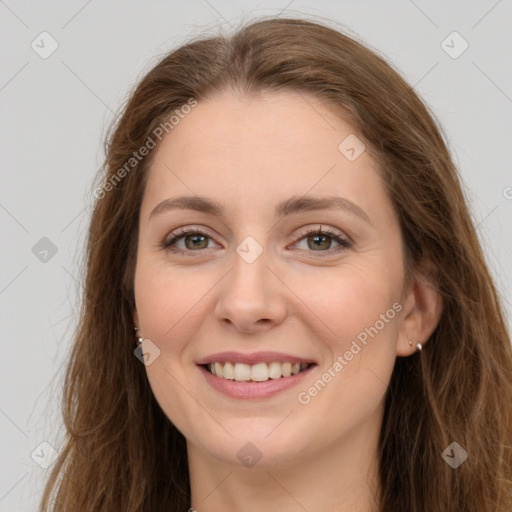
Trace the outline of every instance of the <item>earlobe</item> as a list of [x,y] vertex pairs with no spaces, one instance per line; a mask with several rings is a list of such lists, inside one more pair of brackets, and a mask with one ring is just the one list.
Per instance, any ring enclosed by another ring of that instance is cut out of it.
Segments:
[[412,286],[404,301],[404,310],[397,341],[397,356],[406,357],[420,350],[419,345],[423,348],[440,321],[443,305],[442,297],[438,289],[438,271],[430,261],[425,261],[417,268]]
[[424,346],[420,343],[418,343],[414,344],[413,340],[409,340],[409,345],[412,347],[414,345],[416,349],[416,351],[421,351],[423,347]]

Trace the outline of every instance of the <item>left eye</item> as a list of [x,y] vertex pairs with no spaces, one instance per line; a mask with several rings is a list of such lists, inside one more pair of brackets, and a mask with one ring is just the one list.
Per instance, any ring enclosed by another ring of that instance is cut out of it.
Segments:
[[[326,252],[332,249],[333,240],[337,245],[333,251],[342,250],[351,246],[350,242],[337,233],[335,232],[318,230],[316,231],[311,231],[307,233],[295,244],[302,250],[309,250],[319,252]],[[300,247],[300,243],[305,243],[307,247]]]

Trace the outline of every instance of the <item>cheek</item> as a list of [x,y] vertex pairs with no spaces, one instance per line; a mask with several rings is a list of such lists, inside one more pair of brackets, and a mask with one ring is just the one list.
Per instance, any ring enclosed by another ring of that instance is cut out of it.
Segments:
[[135,296],[140,326],[144,338],[149,340],[158,347],[159,353],[152,363],[146,366],[148,381],[154,396],[162,409],[180,431],[190,431],[189,418],[201,414],[200,410],[195,409],[196,403],[190,400],[187,383],[195,378],[190,372],[195,371],[187,354],[187,347],[205,313],[204,309],[208,290],[212,288],[215,280],[209,283],[208,273],[202,273],[185,270],[171,270],[160,262],[155,261],[150,256],[140,255],[135,275]]
[[375,263],[367,261],[348,265],[331,271],[323,277],[318,275],[304,276],[297,280],[295,289],[298,295],[306,297],[310,318],[316,316],[320,321],[329,340],[326,345],[330,347],[332,355],[348,350],[352,341],[358,338],[363,341],[369,329],[375,335],[375,326],[381,339],[392,340],[397,331],[397,309],[400,309],[399,305],[392,306],[400,299],[401,283],[401,268],[382,265],[380,261]]
[[[304,406],[303,413],[312,417],[323,417],[331,429],[327,428],[326,432],[334,433],[339,426],[340,418],[344,418],[345,427],[350,428],[366,420],[376,411],[383,400],[396,358],[396,344],[401,306],[399,301],[402,281],[401,267],[385,263],[384,259],[374,260],[370,258],[353,265],[348,265],[317,283],[309,297],[322,320],[329,328],[328,335],[322,340],[326,351],[321,370],[301,387],[297,400]],[[350,417],[346,412],[351,411]]]
[[149,258],[141,258],[135,274],[135,295],[137,310],[144,336],[152,340],[156,343],[166,345],[169,339],[175,340],[172,346],[176,347],[178,339],[177,335],[196,317],[201,308],[201,304],[208,292],[214,285],[215,281],[208,272],[201,272],[188,269],[177,269],[171,270],[160,262],[154,262]]

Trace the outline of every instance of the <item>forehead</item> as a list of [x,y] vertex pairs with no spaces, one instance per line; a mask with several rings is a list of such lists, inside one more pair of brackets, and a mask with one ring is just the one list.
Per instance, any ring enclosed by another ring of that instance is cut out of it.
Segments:
[[248,208],[255,208],[259,205],[277,203],[292,196],[302,196],[309,193],[339,195],[357,197],[363,208],[387,199],[374,161],[363,147],[353,128],[324,103],[313,97],[291,91],[252,96],[242,95],[232,92],[224,92],[200,102],[162,139],[149,172],[143,210],[171,195],[194,194],[212,196],[220,201],[237,199]]
[[208,99],[199,102],[164,139],[160,146],[160,153],[171,147],[176,157],[178,152],[184,159],[188,157],[203,158],[222,155],[224,159],[236,159],[241,151],[246,159],[249,152],[259,163],[270,159],[275,163],[277,159],[288,160],[295,158],[307,157],[315,161],[322,161],[339,155],[338,145],[345,136],[355,132],[354,128],[338,117],[331,108],[317,99],[295,91],[264,93],[257,95],[241,95],[234,92],[225,91]]

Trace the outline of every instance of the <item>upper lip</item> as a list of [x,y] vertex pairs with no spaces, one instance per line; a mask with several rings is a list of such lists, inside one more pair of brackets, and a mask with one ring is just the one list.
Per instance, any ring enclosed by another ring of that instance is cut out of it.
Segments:
[[271,351],[248,353],[244,353],[232,351],[227,351],[206,356],[199,359],[196,364],[201,365],[218,362],[223,362],[244,363],[249,365],[253,365],[259,363],[283,362],[298,363],[305,363],[314,364],[315,362],[311,359],[278,352],[269,352]]

